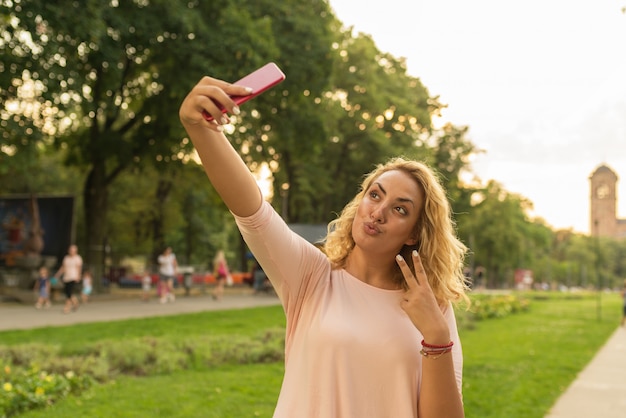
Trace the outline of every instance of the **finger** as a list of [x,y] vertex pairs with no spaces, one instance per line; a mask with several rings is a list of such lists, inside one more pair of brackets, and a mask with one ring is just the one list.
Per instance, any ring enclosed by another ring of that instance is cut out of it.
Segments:
[[398,264],[409,289],[411,289],[419,285],[419,284],[402,255],[399,254],[395,257]]
[[425,285],[430,288],[430,284],[429,282],[419,254],[416,250],[412,250],[412,255],[415,273],[416,279],[419,285]]
[[422,279],[426,279],[426,274],[423,266],[421,260],[421,258],[416,250],[412,250],[412,258],[415,274],[416,279],[419,285],[420,283],[421,285]]
[[239,86],[209,77],[203,77],[196,87],[194,92],[198,97],[210,100],[199,100],[205,114],[204,116],[206,120],[214,119],[218,121],[222,124],[228,123],[228,120],[222,118],[222,113],[226,111],[235,115],[239,114],[239,108],[232,98],[235,96],[247,96],[253,91],[249,88],[244,86]]
[[242,85],[231,84],[224,90],[231,96],[246,96],[252,94],[253,90],[251,87],[244,86]]
[[252,93],[253,89],[247,86],[239,84],[234,84],[218,79],[207,76],[204,76],[197,85],[202,86],[212,86],[217,87],[223,90],[227,95],[232,96],[246,96]]
[[223,91],[224,95],[220,98],[215,97],[221,105],[231,113],[238,114],[239,110],[232,97],[239,96],[247,96],[253,93],[253,89],[243,85],[232,84],[218,79],[212,78],[207,76],[203,78],[199,84],[205,86],[216,87]]
[[228,95],[219,87],[212,85],[203,85],[198,87],[196,91],[197,105],[201,108],[204,118],[210,121],[212,118],[222,124],[228,123],[228,119],[223,115],[224,109],[228,109],[232,110],[236,105]]

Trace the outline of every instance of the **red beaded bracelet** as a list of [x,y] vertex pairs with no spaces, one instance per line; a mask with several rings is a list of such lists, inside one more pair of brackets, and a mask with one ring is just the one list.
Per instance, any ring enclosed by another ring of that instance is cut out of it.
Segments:
[[422,339],[421,344],[424,348],[435,349],[450,349],[453,345],[454,344],[451,340],[448,344],[444,345],[432,345],[427,343],[423,340]]

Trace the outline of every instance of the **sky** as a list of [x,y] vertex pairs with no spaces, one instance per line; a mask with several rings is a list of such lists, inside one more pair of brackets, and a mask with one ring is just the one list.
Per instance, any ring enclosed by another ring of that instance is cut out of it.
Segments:
[[408,74],[421,79],[431,96],[439,96],[441,102],[447,105],[442,119],[456,125],[469,127],[468,138],[484,152],[473,159],[472,168],[484,183],[491,179],[500,183],[508,192],[518,194],[530,200],[535,207],[530,216],[543,218],[551,227],[589,234],[589,177],[598,166],[605,163],[618,174],[618,217],[626,219],[626,72],[626,15],[622,11],[626,0],[528,0],[522,1],[488,0],[328,0],[336,15],[346,26],[353,26],[355,31],[371,35],[379,50],[407,59]]

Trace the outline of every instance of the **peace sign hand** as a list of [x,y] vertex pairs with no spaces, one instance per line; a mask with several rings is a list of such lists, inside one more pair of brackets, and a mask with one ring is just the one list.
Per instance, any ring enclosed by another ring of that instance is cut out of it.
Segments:
[[401,255],[396,255],[396,260],[406,281],[408,289],[403,296],[401,307],[409,317],[418,330],[422,333],[424,340],[430,344],[446,344],[450,342],[450,332],[444,316],[438,304],[426,275],[418,252],[415,249],[412,253],[412,258],[415,274],[413,274],[406,261]]

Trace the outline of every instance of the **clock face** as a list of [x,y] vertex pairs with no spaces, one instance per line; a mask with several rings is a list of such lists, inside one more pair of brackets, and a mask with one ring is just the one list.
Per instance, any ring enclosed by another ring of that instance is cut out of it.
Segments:
[[608,197],[610,191],[608,185],[604,184],[600,184],[596,190],[596,195],[599,199],[603,199]]

